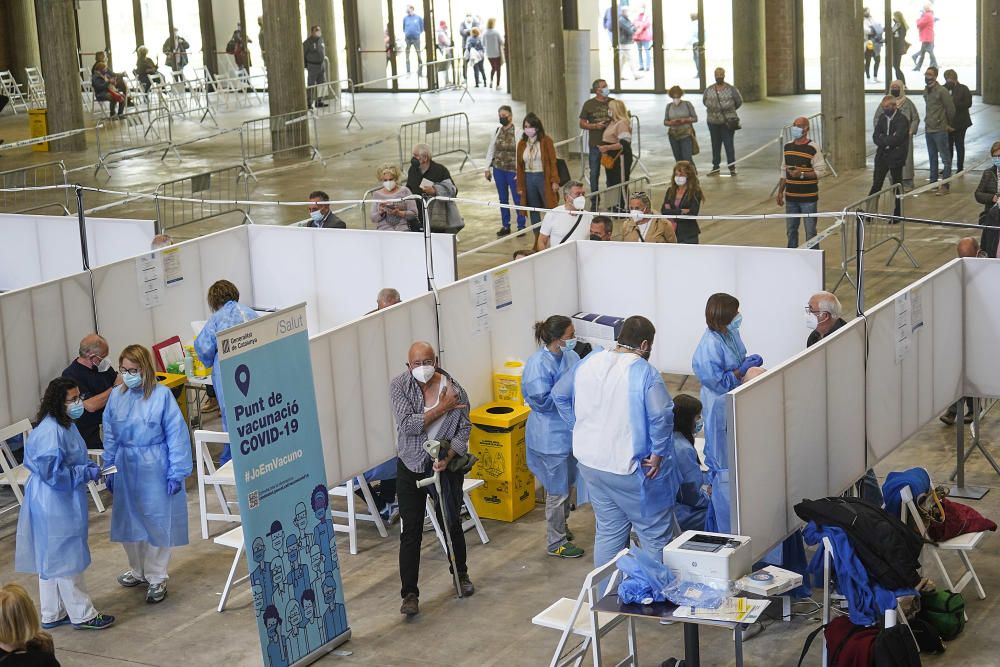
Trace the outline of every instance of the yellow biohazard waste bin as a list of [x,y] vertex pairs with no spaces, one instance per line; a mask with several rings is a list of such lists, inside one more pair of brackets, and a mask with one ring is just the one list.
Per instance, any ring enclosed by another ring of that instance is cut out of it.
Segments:
[[187,377],[183,374],[158,372],[156,373],[158,383],[168,388],[173,393],[184,418],[187,424],[187,403],[184,388]]
[[212,367],[206,367],[199,358],[193,345],[189,345],[185,347],[186,355],[191,356],[193,363],[193,375],[196,377],[207,377],[211,376]]
[[500,402],[514,402],[520,404],[524,403],[521,387],[521,381],[524,365],[522,361],[512,360],[506,362],[503,366],[495,371],[493,377],[493,400]]
[[535,500],[535,481],[526,463],[525,430],[530,408],[519,403],[507,402],[491,402],[470,411],[472,427],[468,449],[479,459],[468,476],[484,480],[484,485],[472,491],[472,501],[478,513],[484,518],[511,522],[524,515],[533,508]]
[[[30,134],[32,138],[44,137],[48,134],[47,127],[47,108],[32,108],[28,110],[28,115]],[[49,146],[48,141],[32,145],[32,151],[49,152]]]

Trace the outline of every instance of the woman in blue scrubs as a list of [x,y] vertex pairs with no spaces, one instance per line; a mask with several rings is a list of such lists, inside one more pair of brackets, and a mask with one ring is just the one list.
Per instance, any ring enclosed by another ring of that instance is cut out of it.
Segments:
[[694,444],[695,438],[703,429],[702,412],[702,404],[698,399],[686,394],[680,394],[674,397],[674,439],[675,462],[680,476],[680,485],[674,510],[676,518],[681,530],[705,530],[705,520],[711,498],[704,488],[707,482],[705,475],[702,471]]
[[184,481],[192,471],[191,444],[188,429],[172,392],[158,383],[150,351],[141,345],[130,345],[123,350],[119,358],[119,370],[124,385],[112,392],[104,412],[103,427],[105,447],[104,466],[115,464],[117,472],[106,477],[107,488],[114,493],[110,535],[111,541],[122,543],[128,557],[129,569],[117,578],[119,585],[129,588],[147,584],[146,602],[158,603],[166,597],[167,568],[172,547],[188,544],[188,518]]
[[567,558],[578,558],[584,555],[584,551],[572,543],[572,535],[566,524],[569,513],[568,501],[577,463],[572,455],[572,429],[561,417],[551,396],[552,389],[558,380],[573,369],[580,359],[573,349],[576,343],[574,327],[569,317],[554,315],[535,325],[535,338],[540,347],[527,361],[522,376],[522,395],[531,409],[526,428],[527,465],[546,490],[547,553],[552,556]]
[[708,298],[705,312],[707,328],[694,354],[692,362],[693,369],[702,386],[700,393],[705,427],[705,459],[709,472],[711,487],[711,503],[707,513],[705,529],[710,532],[729,533],[731,525],[729,511],[729,482],[725,394],[739,386],[750,368],[762,366],[764,360],[758,355],[747,355],[739,330],[743,319],[739,309],[739,300],[726,293],[716,293]]

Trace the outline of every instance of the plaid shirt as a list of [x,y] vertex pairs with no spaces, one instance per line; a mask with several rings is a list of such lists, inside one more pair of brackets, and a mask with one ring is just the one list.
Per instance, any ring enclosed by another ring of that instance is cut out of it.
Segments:
[[[408,370],[393,379],[390,386],[390,398],[397,427],[398,438],[397,443],[398,456],[408,469],[416,473],[426,472],[430,459],[422,446],[427,439],[424,417],[425,404],[422,388]],[[471,424],[469,417],[469,409],[466,407],[460,410],[453,409],[443,415],[441,425],[436,437],[437,440],[450,440],[450,447],[459,455],[467,453]],[[439,367],[438,372],[448,378],[450,384],[458,393],[460,403],[468,405],[469,399],[464,389],[449,375]]]

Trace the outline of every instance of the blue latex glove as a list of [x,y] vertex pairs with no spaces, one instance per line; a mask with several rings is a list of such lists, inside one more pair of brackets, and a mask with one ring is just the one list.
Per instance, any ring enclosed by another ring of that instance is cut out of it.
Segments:
[[748,355],[747,360],[753,360],[752,367],[758,367],[763,366],[764,362],[762,356],[755,354],[751,354],[753,355]]
[[181,490],[182,486],[180,481],[169,479],[167,481],[167,485],[166,490],[168,495],[171,496],[175,495]]
[[85,472],[85,476],[87,481],[97,481],[100,476],[100,468],[94,463],[92,462],[87,465]]
[[114,482],[115,474],[113,473],[105,476],[105,486],[109,492],[114,493]]
[[745,375],[747,371],[751,368],[755,367],[754,361],[751,357],[747,357],[743,362],[738,368],[738,372],[740,376]]

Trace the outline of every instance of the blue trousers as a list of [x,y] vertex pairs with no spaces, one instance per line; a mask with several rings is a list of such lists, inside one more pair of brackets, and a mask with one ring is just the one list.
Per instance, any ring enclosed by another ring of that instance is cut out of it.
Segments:
[[708,126],[711,140],[712,150],[712,166],[713,170],[719,169],[721,161],[721,150],[724,145],[727,158],[727,164],[735,162],[734,131],[729,129],[725,124],[717,124],[709,123]]
[[[590,192],[593,193],[597,192],[599,188],[599,176],[602,170],[600,161],[601,155],[598,146],[589,146],[589,178]],[[596,210],[598,202],[596,197],[591,197],[592,210]]]
[[667,135],[675,161],[688,161],[693,163],[693,138],[689,136],[678,139]]
[[[804,214],[805,231],[807,240],[815,236],[817,231],[817,218],[813,216],[817,211],[818,202],[806,202],[789,199],[786,194],[785,209],[787,214]],[[801,218],[786,218],[787,248],[795,248],[799,247],[799,227]]]
[[[526,172],[526,180],[525,187],[527,200],[525,203],[529,206],[535,208],[546,208],[545,197],[545,180],[543,172]],[[538,211],[530,211],[529,214],[532,225],[540,222],[542,214]],[[523,218],[519,219],[519,227],[523,227]],[[508,221],[506,226],[510,226]]]
[[943,174],[942,176],[945,180],[951,176],[951,153],[948,132],[942,131],[937,132],[928,132],[925,136],[928,155],[930,163],[930,181],[935,182],[939,180],[939,157],[943,168]]
[[596,528],[594,551],[594,565],[598,567],[612,560],[618,552],[629,546],[630,531],[635,530],[641,543],[641,549],[658,562],[662,562],[662,549],[672,538],[673,507],[643,517],[640,495],[640,479],[634,475],[621,475],[599,471],[578,463],[579,473],[586,482],[595,516]]
[[[500,203],[506,205],[510,203],[511,198],[516,206],[521,203],[516,184],[516,172],[503,170],[493,167],[492,172],[493,178],[498,194]],[[509,229],[511,214],[509,208],[501,208],[501,219],[503,228]],[[517,225],[518,229],[523,229],[525,225],[525,217],[519,209],[517,215]]]

